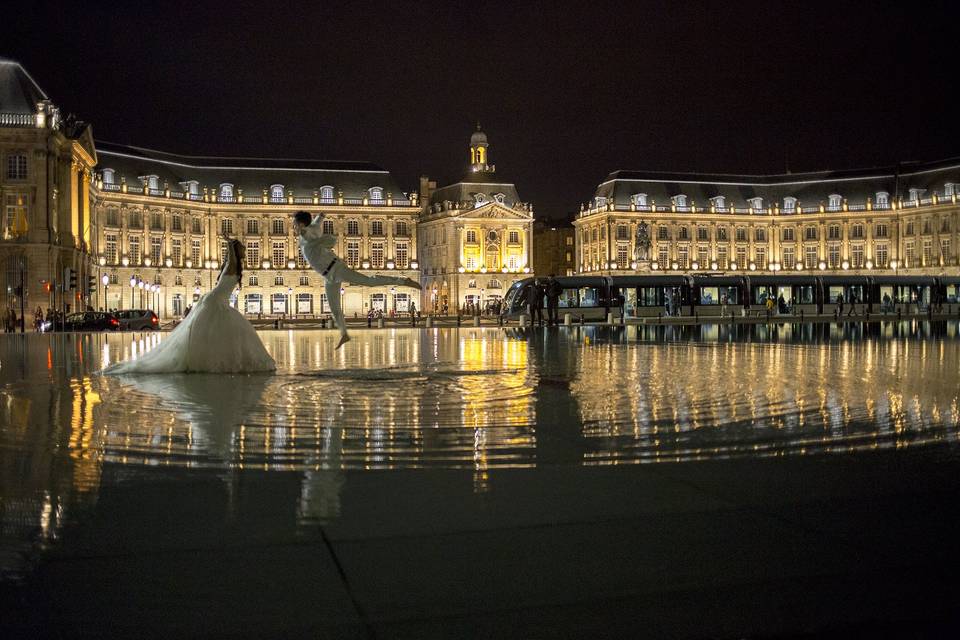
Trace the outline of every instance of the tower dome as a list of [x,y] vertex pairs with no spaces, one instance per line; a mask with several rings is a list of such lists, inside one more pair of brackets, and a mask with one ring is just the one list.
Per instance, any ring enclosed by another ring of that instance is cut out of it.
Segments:
[[476,129],[473,133],[470,140],[470,161],[474,172],[485,172],[490,170],[488,167],[488,149],[489,145],[486,134],[482,130],[478,121]]
[[481,145],[488,145],[487,135],[482,130],[479,123],[477,123],[476,131],[472,134],[470,142],[471,146],[474,147]]

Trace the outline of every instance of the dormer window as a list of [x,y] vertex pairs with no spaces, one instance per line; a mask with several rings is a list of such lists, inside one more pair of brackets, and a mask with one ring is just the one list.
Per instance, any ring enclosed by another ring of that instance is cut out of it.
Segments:
[[270,190],[270,194],[271,202],[282,202],[284,198],[284,186],[280,184],[276,184],[271,186]]
[[838,194],[832,194],[828,196],[828,209],[831,211],[836,211],[840,210],[842,202],[842,196]]
[[909,188],[909,197],[910,201],[915,202],[919,202],[923,194],[927,190],[918,188]]
[[631,195],[632,204],[638,207],[647,206],[647,194],[643,193],[640,193]]
[[334,190],[332,186],[326,185],[328,186],[322,186],[320,190],[320,197],[322,201],[328,202],[333,200],[334,196]]
[[956,192],[955,188],[957,186],[953,183],[945,183],[944,196],[946,197],[950,197],[955,196]]
[[103,179],[104,184],[115,184],[115,173],[114,169],[109,168],[105,168],[102,173]]
[[725,197],[721,195],[710,198],[711,203],[716,209],[721,209],[725,207]]
[[601,208],[606,207],[607,202],[607,198],[602,196],[597,196],[595,199],[595,205],[597,208]]
[[504,204],[505,200],[505,194],[501,193],[496,193],[498,194],[494,194],[494,201],[499,204]]
[[876,192],[876,204],[877,208],[887,208],[889,205],[889,193],[884,191]]
[[763,201],[762,197],[756,197],[748,199],[749,206],[756,210],[761,210],[763,207]]
[[142,176],[141,181],[146,185],[149,190],[155,190],[159,188],[158,183],[158,176],[154,175],[150,175],[146,176]]
[[783,198],[783,211],[788,212],[795,212],[797,204],[797,197],[788,196]]
[[191,196],[199,195],[199,183],[195,180],[188,181],[179,183],[184,192]]
[[374,203],[382,202],[383,198],[383,192],[382,188],[378,187],[373,187],[369,189],[370,197],[370,201]]
[[234,196],[234,185],[227,183],[221,183],[219,190],[219,200],[232,200]]
[[475,201],[475,208],[482,206],[486,203],[486,199],[485,195],[481,193],[478,193],[474,195]]
[[678,194],[671,198],[675,206],[679,208],[685,208],[687,205],[687,196],[682,194]]

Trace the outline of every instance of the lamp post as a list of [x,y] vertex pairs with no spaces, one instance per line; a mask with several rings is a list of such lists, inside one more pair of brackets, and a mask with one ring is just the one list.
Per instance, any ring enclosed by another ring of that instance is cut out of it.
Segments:
[[102,283],[104,288],[104,300],[103,304],[105,311],[108,307],[107,298],[108,293],[109,277],[107,274],[103,274],[101,278]]
[[135,277],[131,277],[129,282],[131,290],[130,303],[130,307],[133,308],[135,303],[134,302],[134,293],[137,285],[137,281]]
[[396,302],[396,286],[391,286],[390,290],[393,303],[393,310],[392,317],[396,317],[397,313]]
[[[98,280],[102,279],[101,278],[102,270],[105,265],[106,261],[105,256],[100,256],[98,260]],[[106,294],[106,290],[105,288],[104,296],[104,300],[102,301],[100,306],[103,311],[107,311]]]
[[291,316],[290,310],[291,308],[291,304],[292,288],[288,287],[287,291],[286,302],[286,316],[289,317]]

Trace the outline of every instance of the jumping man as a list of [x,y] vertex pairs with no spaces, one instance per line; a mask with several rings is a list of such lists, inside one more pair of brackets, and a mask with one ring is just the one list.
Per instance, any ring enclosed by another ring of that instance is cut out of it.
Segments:
[[314,270],[324,278],[326,296],[335,322],[341,334],[337,349],[350,340],[346,327],[340,297],[340,289],[343,282],[365,286],[403,286],[419,289],[423,288],[419,283],[409,278],[384,276],[367,276],[359,273],[350,268],[331,251],[337,239],[332,235],[322,233],[322,222],[324,215],[319,213],[314,219],[309,212],[299,211],[294,216],[294,222],[303,256]]

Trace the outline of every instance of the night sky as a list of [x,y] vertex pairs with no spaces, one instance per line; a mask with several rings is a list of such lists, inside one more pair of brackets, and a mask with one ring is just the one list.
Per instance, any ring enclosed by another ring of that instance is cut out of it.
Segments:
[[92,123],[96,138],[185,154],[371,160],[392,171],[404,189],[415,189],[421,173],[444,182],[454,181],[467,169],[467,141],[477,119],[488,133],[499,178],[516,183],[522,199],[533,202],[538,216],[560,217],[579,208],[609,172],[619,169],[727,172],[776,172],[871,166],[960,155],[955,107],[947,98],[958,77],[957,8],[949,4],[806,2],[624,2],[609,6],[589,1],[572,8],[548,3],[415,3],[315,2],[302,4],[192,2],[186,3],[20,2],[15,13],[5,10],[0,55],[21,61],[59,107]]

